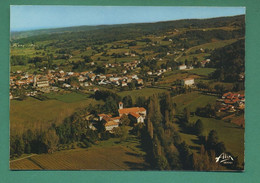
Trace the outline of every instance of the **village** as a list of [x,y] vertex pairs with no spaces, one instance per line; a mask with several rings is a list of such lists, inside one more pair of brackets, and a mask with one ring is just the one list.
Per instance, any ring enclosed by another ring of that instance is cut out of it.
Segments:
[[[100,169],[104,170],[117,169],[145,170],[149,169],[162,170],[241,170],[244,166],[245,97],[244,40],[244,16],[233,17],[221,17],[216,19],[164,21],[160,22],[117,25],[67,27],[60,29],[47,29],[39,32],[35,31],[12,33],[10,44],[10,75],[9,79],[10,117],[10,156],[12,169],[20,169],[24,161],[29,161],[33,166],[54,169],[59,163],[60,169]],[[218,156],[223,152],[230,152],[234,158],[236,166],[230,167],[215,164],[214,155]],[[45,162],[51,164],[46,167]],[[21,160],[16,160],[28,156]],[[115,156],[106,156],[110,154]]]
[[[136,61],[119,64],[104,64],[103,67],[109,68],[113,68],[118,67],[123,68],[122,73],[100,74],[95,74],[93,71],[75,72],[70,71],[66,72],[57,68],[56,70],[49,70],[45,68],[41,68],[42,73],[47,73],[45,74],[30,74],[27,72],[18,71],[11,73],[10,80],[10,99],[19,98],[19,93],[12,93],[13,90],[18,89],[25,89],[25,96],[34,96],[38,93],[46,93],[59,91],[61,89],[78,90],[85,89],[90,86],[89,91],[95,91],[99,90],[98,86],[102,86],[105,87],[110,85],[115,86],[119,88],[123,88],[131,85],[132,88],[141,89],[146,86],[150,86],[152,82],[146,82],[142,77],[139,72],[139,65],[141,61],[134,60]],[[160,69],[155,72],[147,71],[146,76],[150,77],[149,81],[155,77],[161,77],[164,73],[169,72],[173,70],[170,66],[166,69]],[[190,87],[195,86],[194,78],[183,78],[181,84],[183,86],[188,86]],[[193,69],[193,66],[183,64],[178,66],[178,70],[184,71]],[[208,60],[200,62],[202,63],[209,62],[209,58]],[[91,64],[95,64],[93,61]],[[71,80],[72,77],[75,80]]]
[[[85,90],[92,92],[98,91],[100,86],[104,87],[111,86],[121,88],[129,87],[134,83],[133,89],[141,89],[150,85],[151,82],[145,82],[138,70],[141,61],[134,60],[136,61],[119,64],[104,64],[104,67],[109,68],[121,67],[124,71],[122,73],[104,74],[96,74],[92,71],[76,72],[66,72],[57,68],[56,70],[48,70],[45,68],[41,69],[47,74],[29,74],[25,72],[19,71],[11,74],[10,79],[10,91],[16,91],[21,89],[25,90],[24,95],[28,97],[34,97],[42,93],[57,92],[61,90],[68,90],[72,91]],[[110,114],[98,114],[98,116],[92,116],[90,117],[95,120],[89,120],[89,128],[93,130],[102,123],[107,131],[113,134],[113,130],[121,125],[121,116],[127,116],[130,120],[132,125],[145,122],[146,116],[146,109],[142,107],[123,108],[123,102],[119,102],[118,111],[119,116],[113,116]],[[244,110],[245,102],[245,98],[243,94],[229,92],[224,94],[216,101],[220,103],[221,108],[219,108],[218,112],[225,112],[232,113],[238,110]],[[196,88],[196,84],[194,78],[188,77],[182,79],[180,83],[181,87]],[[172,71],[170,67],[166,69],[160,69],[156,72],[148,71],[145,75],[152,78],[154,76],[161,77],[166,73]],[[190,65],[180,64],[177,69],[180,71],[192,70],[194,66]],[[10,92],[10,99],[19,99],[19,92]],[[205,64],[209,63],[211,59],[201,61],[201,66],[205,68]],[[176,89],[177,85],[170,88],[172,89]],[[86,119],[90,118],[87,114]],[[91,64],[95,64],[93,61]]]

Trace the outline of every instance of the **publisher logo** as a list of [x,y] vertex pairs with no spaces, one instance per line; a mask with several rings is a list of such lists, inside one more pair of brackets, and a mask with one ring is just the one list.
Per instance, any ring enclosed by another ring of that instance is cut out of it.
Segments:
[[215,158],[217,164],[218,163],[225,165],[228,164],[233,164],[234,163],[234,159],[233,158],[230,154],[225,153],[221,153],[223,154],[219,154],[221,155]]

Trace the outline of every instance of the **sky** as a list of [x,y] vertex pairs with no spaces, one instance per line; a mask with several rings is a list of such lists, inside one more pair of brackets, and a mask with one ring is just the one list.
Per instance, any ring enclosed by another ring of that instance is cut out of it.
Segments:
[[12,5],[10,11],[10,27],[11,31],[18,31],[39,29],[50,28],[65,27],[85,25],[94,25],[117,24],[135,23],[152,22],[186,19],[200,18],[198,19],[226,16],[231,16],[245,14],[245,7],[184,7],[140,6],[55,6],[19,5]]

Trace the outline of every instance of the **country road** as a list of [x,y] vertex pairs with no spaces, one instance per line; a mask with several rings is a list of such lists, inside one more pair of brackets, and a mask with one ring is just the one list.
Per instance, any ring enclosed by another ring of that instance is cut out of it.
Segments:
[[30,157],[35,156],[37,154],[33,154],[31,155],[17,159],[9,161],[10,163],[13,162],[20,160],[29,158]]

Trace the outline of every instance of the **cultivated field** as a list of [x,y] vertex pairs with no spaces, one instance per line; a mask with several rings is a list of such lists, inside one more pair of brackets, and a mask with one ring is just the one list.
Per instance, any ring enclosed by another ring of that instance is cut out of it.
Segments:
[[119,139],[110,139],[106,141],[100,142],[100,144],[92,146],[92,147],[85,149],[80,148],[71,150],[65,150],[53,153],[54,154],[47,154],[35,155],[30,157],[26,159],[16,160],[10,162],[10,169],[14,170],[18,169],[21,170],[29,170],[33,169],[36,170],[40,169],[51,170],[109,170],[142,170],[147,168],[144,157],[145,153],[141,150],[140,146],[140,142],[134,136],[130,136],[126,142],[119,143]]

